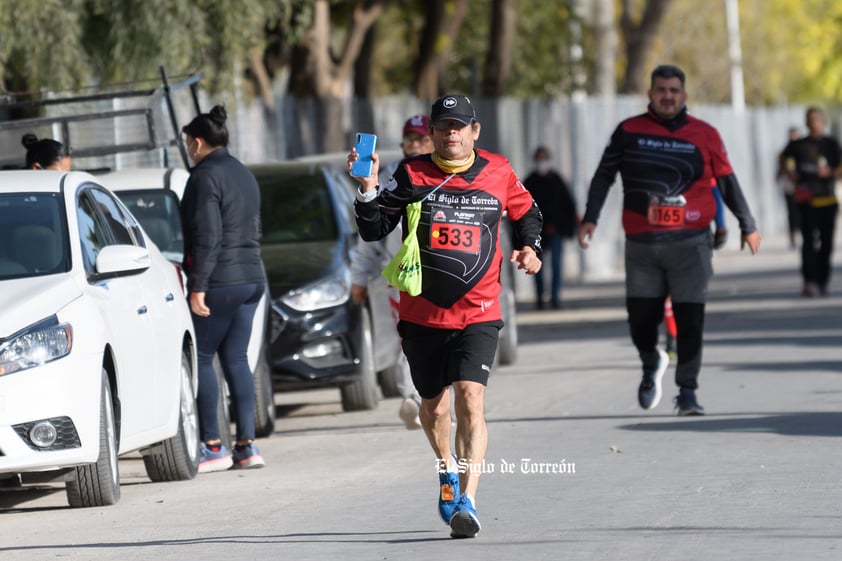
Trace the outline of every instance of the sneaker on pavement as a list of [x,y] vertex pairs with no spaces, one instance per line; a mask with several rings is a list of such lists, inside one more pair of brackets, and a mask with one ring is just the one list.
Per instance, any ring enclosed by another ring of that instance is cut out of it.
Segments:
[[[439,488],[438,507],[440,515],[445,524],[449,524],[456,508],[459,503],[460,495],[459,473],[444,471],[439,471]],[[454,463],[457,457],[453,456]]]
[[698,402],[695,394],[695,390],[688,388],[680,388],[679,395],[674,400],[678,416],[695,416],[704,415],[704,409]]
[[234,447],[233,458],[233,467],[236,469],[249,469],[260,468],[266,465],[256,445],[251,443],[242,446],[238,445]]
[[641,407],[645,410],[649,410],[657,406],[662,396],[661,384],[663,376],[669,363],[669,355],[661,349],[656,349],[659,356],[657,365],[653,368],[643,368],[643,375],[638,392],[638,400]]
[[454,513],[450,520],[451,534],[451,538],[474,538],[481,528],[476,509],[467,495],[462,495]]
[[217,450],[213,450],[203,441],[200,445],[200,453],[198,469],[198,473],[208,473],[218,471],[224,471],[230,468],[233,462],[232,457],[228,450],[224,445],[220,445]]
[[403,400],[399,409],[399,415],[405,424],[408,430],[414,430],[421,429],[422,427],[419,416],[420,407],[417,401],[414,398],[410,397]]

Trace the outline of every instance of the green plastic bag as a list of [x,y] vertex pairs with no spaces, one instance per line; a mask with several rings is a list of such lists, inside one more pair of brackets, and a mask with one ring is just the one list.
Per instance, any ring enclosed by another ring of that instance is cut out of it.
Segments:
[[420,249],[417,237],[417,228],[421,213],[421,200],[410,204],[406,208],[408,229],[402,245],[394,257],[383,270],[381,274],[392,286],[413,296],[419,295],[422,290],[422,277]]
[[417,237],[417,228],[421,215],[421,204],[429,198],[445,184],[454,177],[456,173],[452,173],[440,183],[419,201],[408,204],[405,208],[407,216],[407,233],[402,245],[394,257],[384,269],[381,274],[392,286],[413,296],[418,296],[422,291],[422,269],[419,243]]

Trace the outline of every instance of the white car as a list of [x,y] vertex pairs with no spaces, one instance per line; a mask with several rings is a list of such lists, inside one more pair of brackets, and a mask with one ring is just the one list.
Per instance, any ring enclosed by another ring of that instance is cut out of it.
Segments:
[[[183,237],[179,206],[190,173],[180,168],[140,168],[109,172],[97,176],[99,180],[116,194],[138,220],[164,255],[173,262],[179,264],[183,262]],[[267,437],[275,431],[275,407],[271,376],[265,354],[264,343],[268,328],[268,287],[260,301],[254,317],[248,349],[248,361],[255,380],[255,433],[257,437]],[[225,404],[222,392],[223,400],[218,408],[219,427],[229,426],[231,414]],[[231,435],[223,431],[222,436],[227,447],[231,450]],[[222,385],[224,379],[221,369],[217,363],[217,375]]]
[[164,258],[125,206],[92,176],[84,172],[0,171],[0,479],[21,477],[22,483],[65,480],[68,501],[72,507],[116,504],[120,496],[118,455],[140,450],[149,477],[155,481],[190,479],[197,473],[199,445],[198,418],[195,400],[196,373],[195,336],[178,269]]

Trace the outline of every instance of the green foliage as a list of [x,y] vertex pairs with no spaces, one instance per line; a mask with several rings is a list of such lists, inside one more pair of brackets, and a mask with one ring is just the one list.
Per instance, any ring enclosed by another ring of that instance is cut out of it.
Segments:
[[159,66],[163,65],[174,75],[202,69],[211,79],[207,85],[213,90],[229,89],[235,71],[243,71],[250,50],[264,48],[266,26],[286,18],[293,0],[3,0],[0,22],[0,78],[17,89],[23,84],[28,88],[61,89],[89,85],[91,80],[104,83],[157,79]]
[[26,91],[38,88],[63,89],[87,80],[90,75],[89,60],[82,45],[82,17],[85,0],[3,0],[0,4],[0,83],[6,89],[14,91]]
[[[519,0],[517,6],[518,19],[514,40],[513,61],[507,95],[522,96],[547,96],[560,95],[570,91],[568,66],[570,10],[567,2],[547,2],[543,0]],[[376,59],[383,68],[374,91],[380,93],[404,92],[412,82],[419,39],[424,24],[422,0],[402,0],[390,4],[378,23],[378,42]],[[471,0],[469,10],[450,57],[442,86],[446,89],[475,94],[482,74],[488,44],[493,0]]]
[[104,82],[122,82],[157,78],[159,66],[163,65],[173,73],[180,73],[194,69],[199,66],[202,48],[207,47],[209,31],[206,14],[196,2],[185,0],[89,0],[85,16],[85,48],[91,58],[95,75]]
[[541,0],[520,0],[518,4],[519,16],[515,38],[512,75],[508,90],[509,95],[528,97],[529,96],[549,97],[569,94],[572,90],[570,51],[571,37],[570,29],[574,17],[567,2],[548,2]]
[[[785,103],[839,103],[842,98],[842,3],[830,0],[739,0],[739,9],[744,82],[746,101],[749,105]],[[708,102],[729,102],[730,96],[728,43],[724,2],[720,1],[708,3],[703,11],[696,2],[676,2],[671,4],[655,48],[652,65],[669,60],[684,67],[688,74],[688,87],[693,100]]]
[[200,0],[199,3],[206,15],[207,34],[203,38],[205,51],[214,70],[215,79],[211,86],[212,91],[226,89],[225,84],[232,84],[234,71],[243,72],[249,52],[255,49],[262,49],[265,44],[265,27],[268,19],[273,13],[269,10],[277,3],[265,0]]
[[[173,75],[201,69],[209,79],[204,85],[213,91],[230,90],[247,70],[250,52],[264,52],[272,76],[289,64],[289,47],[303,44],[313,19],[314,0],[0,0],[0,84],[9,92],[42,89],[63,90],[79,86],[157,78],[160,64]],[[747,103],[754,105],[786,102],[831,104],[842,100],[842,2],[831,0],[739,0],[744,78]],[[724,1],[704,2],[671,2],[657,36],[649,65],[671,61],[687,69],[692,101],[725,102],[730,98],[728,48]],[[513,45],[511,77],[505,94],[516,96],[563,96],[570,92],[570,32],[572,15],[569,1],[517,0],[518,23]],[[420,36],[423,29],[425,0],[391,0],[378,22],[370,88],[374,95],[406,93],[414,81]],[[493,0],[470,0],[468,14],[453,47],[442,87],[474,94],[484,70]],[[331,41],[336,55],[353,22],[354,0],[331,0]],[[586,68],[591,62],[593,31],[584,26],[583,44]],[[638,18],[645,0],[630,0],[629,5]],[[621,44],[618,56],[618,76],[624,61]]]

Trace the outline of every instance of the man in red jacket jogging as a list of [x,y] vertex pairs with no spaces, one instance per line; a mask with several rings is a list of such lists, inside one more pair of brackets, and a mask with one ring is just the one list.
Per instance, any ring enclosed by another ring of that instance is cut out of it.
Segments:
[[579,231],[579,244],[586,249],[595,231],[598,216],[617,173],[621,174],[623,185],[623,225],[626,235],[625,255],[627,312],[631,336],[643,364],[643,375],[638,392],[639,405],[646,410],[654,408],[661,399],[661,381],[669,361],[668,355],[657,347],[658,327],[663,318],[665,297],[671,294],[673,310],[678,329],[676,383],[680,390],[675,402],[678,415],[700,415],[705,412],[696,399],[697,379],[701,366],[704,317],[708,283],[712,273],[713,240],[709,226],[717,210],[711,187],[717,185],[726,205],[738,219],[742,236],[742,247],[748,245],[753,255],[759,250],[760,235],[730,163],[718,132],[710,125],[687,114],[685,76],[679,68],[665,65],[656,67],[651,75],[648,112],[621,122],[614,132],[591,182],[585,215]]
[[[360,236],[368,242],[384,237],[401,221],[406,235],[406,205],[423,200],[417,234],[421,249],[422,291],[417,297],[401,292],[399,329],[414,383],[422,399],[420,419],[439,466],[439,512],[455,539],[473,537],[481,530],[476,508],[476,491],[488,441],[484,413],[484,393],[496,352],[498,332],[502,324],[499,302],[501,255],[499,241],[501,220],[507,211],[517,239],[512,255],[504,256],[530,275],[540,270],[541,213],[506,158],[474,147],[481,130],[471,101],[463,95],[447,95],[434,102],[430,116],[434,153],[404,159],[385,186],[377,186],[378,157],[373,156],[374,169],[370,177],[357,177],[360,184],[355,207]],[[450,387],[454,393],[456,418],[455,454],[451,453]],[[353,150],[348,158],[348,170],[358,156]]]

